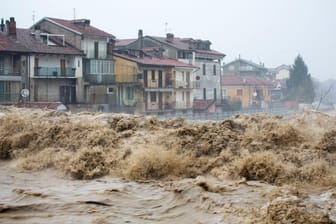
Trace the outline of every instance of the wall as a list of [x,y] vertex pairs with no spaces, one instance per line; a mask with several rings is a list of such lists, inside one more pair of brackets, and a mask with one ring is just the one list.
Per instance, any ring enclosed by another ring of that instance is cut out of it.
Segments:
[[[245,108],[249,108],[251,105],[253,101],[253,94],[256,88],[262,91],[264,99],[261,101],[269,101],[270,99],[269,91],[271,88],[267,86],[256,86],[258,87],[252,86],[224,86],[222,87],[223,91],[226,91],[226,96],[227,96],[231,99],[229,100],[240,99],[242,102],[242,107]],[[237,96],[237,90],[242,90],[242,96]]]
[[94,58],[94,43],[97,42],[98,42],[98,59],[106,59],[107,57],[107,38],[105,37],[91,37],[85,36],[81,44],[81,48],[84,52],[85,53],[87,58]]
[[65,41],[69,43],[79,49],[81,49],[81,35],[70,31],[64,28],[62,28],[48,21],[44,20],[39,23],[40,27],[41,30],[45,30],[49,32],[49,33],[58,34],[64,34],[65,36]]
[[133,81],[134,75],[140,73],[138,69],[138,67],[136,63],[116,56],[114,56],[115,64],[115,68],[116,82],[129,82]]
[[31,79],[31,84],[32,88],[30,92],[31,94],[31,101],[44,102],[56,102],[60,101],[60,86],[70,86],[72,85],[71,80],[62,79],[58,79],[36,78],[32,80]]
[[[191,108],[194,96],[194,90],[193,92],[194,85],[193,85],[195,78],[195,74],[193,73],[193,69],[183,68],[175,68],[174,72],[175,80],[177,85],[175,86],[174,93],[175,108],[178,109],[189,109]],[[189,82],[187,79],[187,74],[189,71]],[[182,84],[182,88],[178,88],[180,84]],[[191,84],[188,87],[187,83]]]
[[276,79],[278,80],[287,79],[290,77],[290,71],[286,69],[282,69],[278,71],[276,75]]
[[[216,88],[216,99],[221,99],[220,90],[221,86],[220,85],[220,73],[221,75],[220,66],[220,62],[218,62],[212,61],[212,62],[196,60],[194,65],[200,68],[196,72],[195,77],[199,76],[200,80],[200,88],[195,89],[194,91],[194,95],[195,99],[204,99],[203,94],[203,90],[205,87],[206,91],[206,99],[211,99],[211,100],[215,99],[214,92],[214,88]],[[213,65],[216,65],[216,75],[213,74]],[[203,75],[203,64],[205,64],[206,71],[205,75]]]
[[60,61],[61,59],[65,59],[65,64],[66,68],[75,68],[77,67],[74,62],[75,60],[76,59],[72,56],[48,55],[35,55],[35,57],[38,57],[39,62],[38,66],[41,67],[52,67],[59,68],[60,66]]
[[[76,86],[76,99],[77,103],[84,103],[84,85],[82,75],[82,69],[83,65],[81,56],[70,56],[48,55],[34,55],[29,57],[26,61],[30,73],[30,77],[33,78],[34,76],[35,61],[35,57],[39,57],[39,67],[55,67],[60,68],[60,59],[65,58],[66,68],[76,68],[75,75],[77,81]],[[60,78],[52,78],[47,82],[40,78],[36,78],[31,81],[30,89],[31,95],[31,100],[34,101],[34,93],[37,91],[39,95],[38,100],[41,101],[59,101],[59,88],[61,85],[65,85],[68,83]],[[38,90],[34,90],[36,86],[34,85],[38,85]],[[73,83],[75,78],[71,78]],[[41,96],[46,94],[51,96]]]

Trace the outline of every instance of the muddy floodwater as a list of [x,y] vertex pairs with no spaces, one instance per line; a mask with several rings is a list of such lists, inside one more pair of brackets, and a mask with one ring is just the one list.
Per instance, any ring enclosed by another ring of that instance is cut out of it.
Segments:
[[0,107],[0,223],[210,223],[336,223],[336,116],[315,111],[299,112],[293,115],[275,116],[266,114],[238,115],[222,121],[190,121],[179,119],[160,120],[150,116],[95,113],[75,113],[44,110],[20,109],[12,107]]

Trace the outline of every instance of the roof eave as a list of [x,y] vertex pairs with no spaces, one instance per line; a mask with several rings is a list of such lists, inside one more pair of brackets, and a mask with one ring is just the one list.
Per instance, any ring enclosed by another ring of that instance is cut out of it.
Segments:
[[75,33],[79,35],[82,35],[82,33],[68,27],[58,23],[47,17],[44,17],[44,18],[39,21],[39,22],[43,20],[43,19],[54,24],[70,31]]

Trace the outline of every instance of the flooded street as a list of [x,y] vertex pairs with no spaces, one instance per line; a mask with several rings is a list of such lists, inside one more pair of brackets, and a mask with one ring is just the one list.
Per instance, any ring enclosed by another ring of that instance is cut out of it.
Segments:
[[334,126],[336,121],[333,116],[317,113],[302,114],[289,117],[278,117],[267,115],[258,115],[240,116],[220,122],[189,122],[179,119],[161,121],[151,117],[103,114],[70,114],[66,113],[34,110],[33,111],[2,107],[0,118],[1,122],[0,135],[0,223],[262,223],[336,223],[335,155],[336,147]]

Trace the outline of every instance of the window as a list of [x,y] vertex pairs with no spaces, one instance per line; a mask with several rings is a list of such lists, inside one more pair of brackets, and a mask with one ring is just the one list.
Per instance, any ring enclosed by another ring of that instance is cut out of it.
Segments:
[[78,60],[78,68],[80,68],[80,60]]
[[4,61],[5,61],[4,57],[0,56],[0,74],[4,74],[5,69],[4,66],[5,68],[4,63],[5,65]]
[[150,95],[150,101],[152,102],[156,102],[156,92],[151,92]]
[[154,81],[155,81],[155,70],[152,70],[152,75],[151,80]]
[[203,75],[206,75],[206,64],[203,64]]
[[243,90],[242,89],[238,89],[236,93],[237,96],[242,96],[243,94]]
[[184,81],[185,80],[184,75],[184,71],[182,71],[182,81]]
[[216,75],[216,64],[214,64],[213,67],[213,75]]
[[114,94],[114,88],[112,87],[107,87],[107,94]]
[[99,46],[98,42],[96,40],[94,43],[94,58],[98,58]]
[[203,99],[206,100],[206,88],[203,88]]
[[90,74],[113,74],[113,61],[105,60],[90,60]]
[[214,90],[214,100],[217,100],[217,91],[215,87]]
[[185,101],[185,94],[186,93],[182,92],[182,101]]

